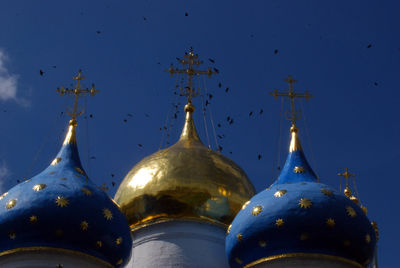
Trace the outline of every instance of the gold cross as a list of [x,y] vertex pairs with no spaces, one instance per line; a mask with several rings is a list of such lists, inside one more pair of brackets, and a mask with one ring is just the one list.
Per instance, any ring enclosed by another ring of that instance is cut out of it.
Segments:
[[61,96],[65,94],[73,94],[74,96],[74,104],[72,109],[70,113],[69,111],[68,113],[72,118],[73,121],[75,121],[78,115],[79,116],[84,112],[77,112],[78,107],[78,100],[80,95],[88,93],[92,96],[93,96],[100,91],[96,89],[95,88],[94,84],[93,83],[91,89],[81,89],[80,85],[80,81],[85,78],[82,74],[81,70],[79,70],[78,75],[72,78],[76,80],[77,80],[77,84],[75,88],[73,89],[67,89],[63,86],[59,89],[57,89],[57,91]]
[[199,92],[193,88],[193,75],[201,75],[206,74],[209,78],[213,74],[217,74],[210,69],[209,67],[207,71],[202,70],[198,70],[194,69],[194,66],[199,66],[204,63],[198,59],[198,55],[193,53],[193,49],[190,47],[190,52],[185,54],[184,59],[180,60],[179,58],[178,60],[185,68],[186,64],[188,67],[185,69],[174,69],[172,63],[169,69],[165,71],[170,73],[172,77],[174,73],[175,74],[188,74],[188,82],[184,92],[181,88],[181,95],[188,97],[188,103],[192,103],[192,98],[198,96]]
[[294,92],[293,88],[293,84],[297,82],[297,80],[294,80],[290,74],[284,81],[289,83],[289,88],[288,92],[278,92],[278,89],[275,89],[274,92],[270,92],[270,95],[274,96],[276,98],[280,96],[283,97],[290,97],[291,109],[290,115],[286,115],[287,119],[292,122],[292,125],[296,126],[296,122],[299,118],[298,114],[297,116],[296,114],[294,100],[296,98],[304,98],[307,100],[313,97],[314,96],[310,95],[308,91],[306,91],[303,93],[298,93]]
[[350,177],[355,177],[355,174],[351,174],[348,170],[348,168],[345,168],[345,172],[341,173],[338,173],[338,176],[341,176],[345,178],[346,180],[346,186],[345,191],[344,191],[346,196],[351,196],[351,192],[349,186],[349,182],[348,182]]

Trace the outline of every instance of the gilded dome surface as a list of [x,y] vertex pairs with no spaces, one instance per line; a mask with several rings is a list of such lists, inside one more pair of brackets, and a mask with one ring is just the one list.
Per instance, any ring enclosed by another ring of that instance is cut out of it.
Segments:
[[192,115],[194,108],[191,104],[185,106],[186,116],[186,122],[179,141],[170,147],[159,151],[145,158],[132,168],[121,184],[115,196],[116,201],[127,218],[131,228],[135,229],[149,224],[176,219],[202,221],[210,222],[226,227],[232,220],[243,204],[255,194],[255,189],[242,169],[232,161],[218,152],[213,151],[202,144],[198,136],[193,122]]

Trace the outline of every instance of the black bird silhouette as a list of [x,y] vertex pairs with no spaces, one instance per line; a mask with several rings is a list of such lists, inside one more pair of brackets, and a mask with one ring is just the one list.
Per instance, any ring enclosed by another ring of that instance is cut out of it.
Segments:
[[219,127],[221,127],[221,124],[219,123],[216,125]]
[[96,32],[97,34],[101,34],[101,31],[97,30]]
[[132,117],[133,115],[129,113],[128,112],[127,116]]
[[229,88],[227,88],[226,87],[225,92],[228,92],[229,90]]
[[209,99],[211,100],[213,96],[212,94],[208,94]]
[[149,114],[146,113],[145,115],[146,117],[150,117]]
[[219,72],[220,71],[216,68],[213,68],[216,74],[217,73],[218,75]]
[[207,99],[205,105],[206,106],[210,104],[210,103]]
[[93,156],[89,159],[95,160],[96,158],[97,157]]
[[148,19],[145,17],[143,17],[143,20],[146,21]]
[[93,118],[93,114],[90,114],[89,117],[92,118]]
[[209,60],[211,63],[215,63],[214,59],[210,58],[209,59]]
[[112,182],[112,186],[114,187],[115,186],[115,182],[113,180]]
[[262,114],[263,113],[263,109],[260,109],[259,114]]
[[258,154],[258,159],[259,161],[262,157],[261,154]]
[[378,86],[378,83],[376,82],[373,83],[375,84],[373,85]]
[[372,46],[370,43],[367,47],[367,48],[371,48]]
[[222,139],[223,137],[221,135],[217,135],[218,138]]
[[114,177],[116,175],[112,174],[111,173],[111,177]]
[[274,52],[274,54],[278,54],[278,49],[275,49]]
[[39,70],[41,77],[42,75],[43,77],[44,71],[40,69],[40,72]]
[[54,65],[51,67],[54,68],[54,69],[58,67]]
[[138,144],[139,147],[143,147],[142,144]]
[[185,16],[188,16],[188,12],[185,12]]
[[219,82],[218,87],[221,88],[222,86],[221,82],[220,84]]
[[220,151],[220,153],[223,149],[223,147],[219,145],[218,147],[218,151]]
[[127,121],[127,119],[122,120],[126,123]]
[[253,112],[252,110],[249,114],[249,116],[252,116]]

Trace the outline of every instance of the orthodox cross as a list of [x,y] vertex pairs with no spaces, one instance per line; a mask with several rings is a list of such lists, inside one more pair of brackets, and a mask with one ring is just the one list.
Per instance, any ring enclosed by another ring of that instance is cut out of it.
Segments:
[[212,74],[216,74],[216,72],[213,72],[210,67],[206,70],[198,70],[194,69],[195,66],[199,66],[204,63],[198,59],[198,55],[193,53],[193,49],[190,47],[190,52],[185,54],[183,59],[177,58],[180,63],[185,67],[187,65],[187,69],[174,69],[173,65],[171,64],[170,68],[165,72],[169,72],[173,77],[173,74],[188,74],[188,83],[186,87],[184,92],[182,89],[181,94],[182,96],[186,96],[188,99],[188,103],[192,103],[192,98],[198,96],[199,92],[193,88],[193,75],[201,75],[206,74],[210,78]]
[[348,170],[348,168],[345,168],[345,172],[342,173],[338,173],[338,176],[341,176],[345,178],[346,180],[346,182],[345,195],[349,197],[351,194],[351,192],[349,186],[349,178],[352,177],[354,178],[355,176],[355,174],[351,174]]
[[282,97],[290,97],[291,109],[290,115],[286,115],[287,119],[292,122],[292,125],[296,126],[296,122],[299,118],[300,117],[296,114],[294,100],[296,98],[304,98],[307,100],[313,97],[314,96],[310,95],[308,91],[306,91],[303,93],[298,93],[294,92],[293,88],[293,84],[297,82],[297,80],[294,80],[290,74],[284,81],[289,83],[289,88],[288,92],[278,92],[278,89],[276,89],[272,92],[269,94],[275,97],[275,98]]
[[81,70],[79,70],[78,75],[72,78],[76,80],[77,80],[77,84],[75,88],[73,89],[67,89],[63,86],[59,89],[58,87],[57,91],[61,96],[65,94],[73,94],[74,96],[74,104],[72,109],[70,113],[69,111],[68,113],[72,118],[73,121],[75,121],[77,117],[81,115],[83,113],[81,112],[77,113],[78,105],[78,100],[80,95],[88,93],[92,96],[93,96],[100,91],[96,89],[95,88],[94,84],[93,83],[91,89],[81,89],[80,81],[85,78],[82,74]]

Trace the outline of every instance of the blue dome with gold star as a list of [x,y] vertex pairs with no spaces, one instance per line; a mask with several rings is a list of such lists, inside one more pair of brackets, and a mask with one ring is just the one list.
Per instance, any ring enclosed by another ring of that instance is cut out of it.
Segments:
[[228,230],[226,241],[226,253],[231,267],[250,267],[259,263],[269,262],[284,258],[307,258],[328,259],[346,263],[355,267],[364,267],[372,258],[376,242],[376,236],[375,231],[363,210],[347,196],[320,182],[308,163],[301,148],[297,133],[297,128],[293,125],[291,129],[291,138],[289,154],[279,177],[270,187],[256,195],[243,205],[242,209],[237,215]]
[[0,197],[0,256],[19,252],[34,251],[38,250],[64,252],[68,254],[75,254],[95,259],[108,267],[121,267],[129,260],[132,242],[128,224],[124,216],[120,211],[117,204],[102,190],[97,187],[87,176],[81,164],[78,152],[75,133],[76,121],[74,118],[70,123],[67,135],[60,151],[49,167],[31,179],[17,185]]

